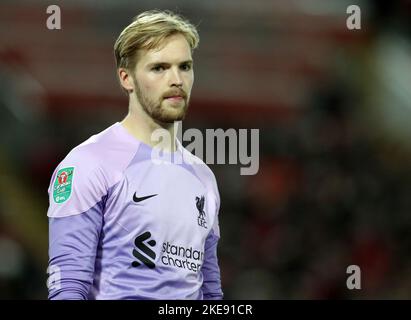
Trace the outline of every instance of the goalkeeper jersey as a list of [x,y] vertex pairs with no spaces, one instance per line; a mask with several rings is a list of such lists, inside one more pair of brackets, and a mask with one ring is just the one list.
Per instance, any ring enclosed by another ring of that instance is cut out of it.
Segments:
[[220,237],[218,219],[220,200],[215,178],[208,166],[185,149],[177,139],[177,151],[157,153],[157,149],[138,141],[118,122],[102,132],[93,136],[72,150],[54,171],[49,188],[49,259],[48,278],[49,299],[221,299],[222,294],[217,254],[217,244]]

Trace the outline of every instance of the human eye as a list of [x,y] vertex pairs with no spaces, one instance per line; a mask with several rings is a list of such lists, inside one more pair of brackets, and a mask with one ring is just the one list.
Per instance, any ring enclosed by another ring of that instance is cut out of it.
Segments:
[[185,63],[181,65],[180,68],[181,70],[186,71],[190,71],[192,67],[190,63]]
[[155,66],[151,68],[151,70],[158,73],[159,72],[161,72],[165,70],[164,66],[162,65],[155,65]]

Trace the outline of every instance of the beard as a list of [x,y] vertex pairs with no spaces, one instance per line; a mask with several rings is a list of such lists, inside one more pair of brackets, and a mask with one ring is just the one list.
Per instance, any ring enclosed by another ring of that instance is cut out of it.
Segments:
[[[157,122],[164,123],[172,123],[176,121],[180,121],[184,119],[189,105],[189,98],[183,90],[179,89],[174,89],[167,92],[158,99],[148,96],[144,91],[139,85],[137,81],[135,81],[136,87],[135,93],[137,98],[143,109],[151,118]],[[182,101],[173,102],[167,101],[166,97],[174,96],[178,95],[182,96]]]

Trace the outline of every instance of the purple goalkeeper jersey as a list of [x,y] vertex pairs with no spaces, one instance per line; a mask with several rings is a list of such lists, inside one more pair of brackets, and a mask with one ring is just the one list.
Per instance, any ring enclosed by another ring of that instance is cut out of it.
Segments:
[[139,141],[127,132],[119,122],[94,136],[72,150],[54,171],[49,189],[49,278],[48,282],[49,299],[222,299],[222,294],[217,255],[217,245],[219,238],[218,214],[220,203],[219,194],[215,178],[209,167],[189,152],[177,141],[177,152],[159,154],[151,147]]

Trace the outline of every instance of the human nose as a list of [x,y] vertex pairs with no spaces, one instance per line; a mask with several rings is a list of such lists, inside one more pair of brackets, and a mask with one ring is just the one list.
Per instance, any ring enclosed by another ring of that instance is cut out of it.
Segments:
[[181,87],[183,84],[182,77],[180,71],[177,69],[172,69],[171,72],[170,86],[174,86]]

